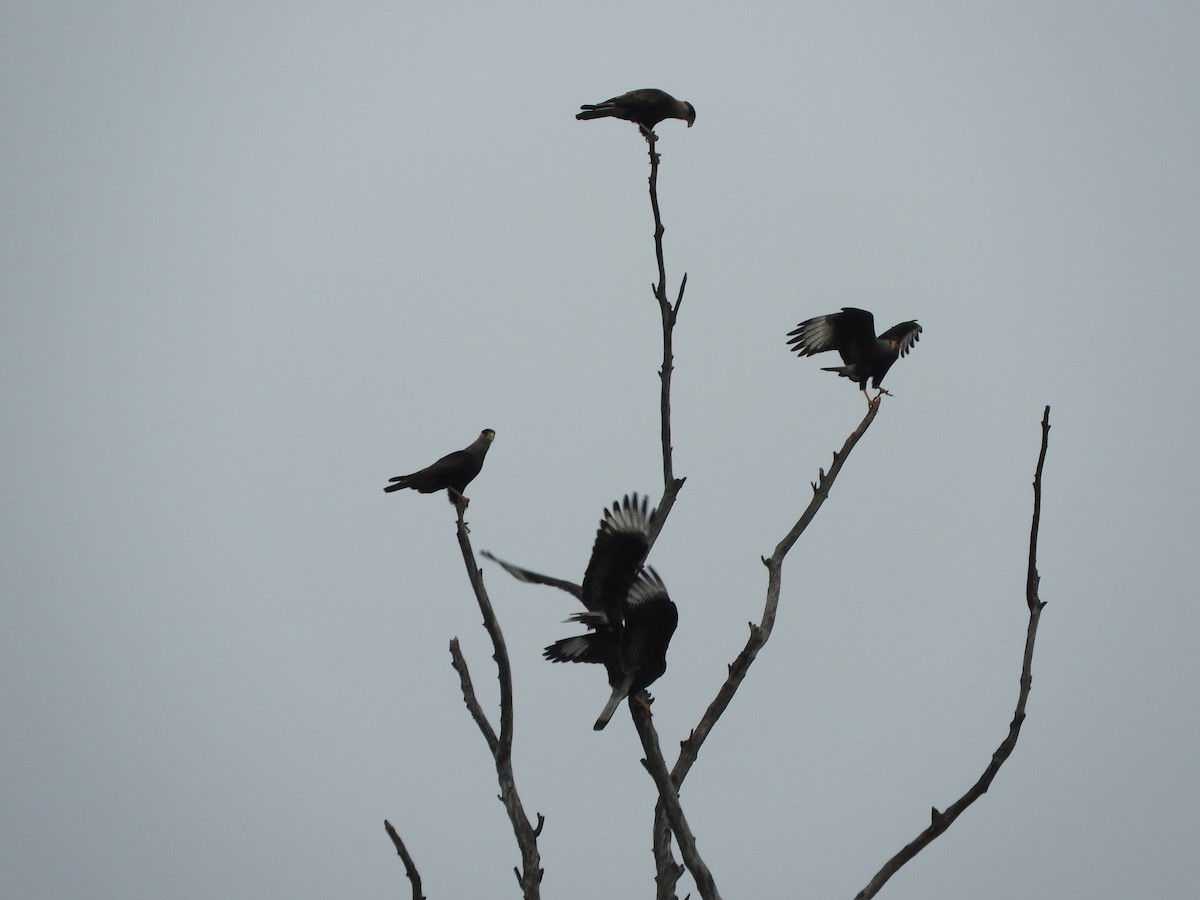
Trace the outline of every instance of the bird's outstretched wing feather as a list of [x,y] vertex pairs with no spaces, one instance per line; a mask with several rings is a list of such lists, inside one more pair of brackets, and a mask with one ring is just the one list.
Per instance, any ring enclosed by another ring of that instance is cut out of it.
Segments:
[[502,567],[506,571],[517,580],[533,584],[538,584],[556,587],[579,599],[583,596],[581,586],[567,580],[554,577],[535,572],[508,562],[497,557],[487,550],[482,550],[481,555]]
[[811,318],[799,324],[789,335],[788,345],[801,356],[810,356],[830,350],[838,350],[848,363],[854,361],[846,357],[847,352],[856,355],[864,351],[875,339],[873,314],[865,310],[847,307],[840,312]]
[[598,530],[582,585],[582,601],[589,610],[605,612],[611,622],[619,622],[622,614],[622,605],[649,549],[650,524],[653,514],[648,508],[648,499],[632,494],[613,504],[611,509],[606,509]]
[[544,658],[552,662],[572,662],[604,664],[610,660],[612,639],[609,635],[594,632],[590,632],[558,640],[546,647],[543,653]]
[[922,331],[921,326],[915,321],[907,321],[896,325],[889,329],[879,336],[879,340],[894,344],[900,357],[906,356],[917,342]]

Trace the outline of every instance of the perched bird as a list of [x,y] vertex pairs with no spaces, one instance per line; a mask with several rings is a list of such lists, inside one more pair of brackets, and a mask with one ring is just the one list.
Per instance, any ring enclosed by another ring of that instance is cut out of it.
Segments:
[[495,435],[493,429],[484,429],[472,444],[465,448],[446,455],[427,467],[412,474],[393,477],[390,484],[384,488],[384,492],[392,492],[411,487],[421,493],[430,493],[446,489],[451,503],[462,502],[465,506],[469,501],[462,493],[466,487],[480,472],[486,455]]
[[[660,577],[651,569],[640,569],[650,545],[649,538],[653,511],[647,511],[647,500],[634,494],[606,509],[595,540],[579,596],[587,610],[570,618],[590,627],[591,631],[557,641],[545,648],[544,657],[553,662],[583,662],[604,664],[613,692],[593,727],[596,731],[604,728],[625,696],[637,695],[666,672],[666,652],[678,622],[678,613]],[[557,581],[530,572],[525,580],[553,583]],[[505,564],[508,571],[525,572]]]
[[631,91],[598,104],[583,104],[576,118],[580,120],[613,117],[633,122],[638,125],[644,135],[649,139],[653,136],[653,128],[664,119],[673,118],[685,120],[690,129],[696,118],[695,109],[691,103],[678,100],[661,90],[649,88]]
[[898,358],[907,355],[919,338],[923,328],[914,320],[899,323],[876,338],[872,312],[847,306],[840,312],[808,319],[789,332],[788,345],[801,356],[810,356],[830,350],[837,350],[845,365],[838,367],[824,367],[822,371],[831,371],[858,383],[865,394],[868,380],[872,381],[872,387],[886,393],[880,386],[881,381]]

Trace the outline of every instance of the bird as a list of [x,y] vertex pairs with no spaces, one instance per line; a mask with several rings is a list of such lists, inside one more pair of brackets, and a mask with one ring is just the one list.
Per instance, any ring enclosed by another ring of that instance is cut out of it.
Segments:
[[[586,609],[567,620],[587,625],[590,631],[556,641],[545,648],[543,656],[552,662],[585,662],[605,665],[612,693],[592,728],[598,731],[605,727],[624,698],[633,695],[648,709],[650,705],[641,692],[666,672],[666,652],[678,624],[678,611],[656,571],[641,564],[650,547],[650,525],[655,511],[647,511],[648,501],[633,493],[606,510],[599,526],[579,596]],[[553,581],[529,572],[533,580],[549,584]],[[511,572],[517,568],[504,565]]]
[[390,492],[410,488],[422,493],[431,493],[445,489],[451,502],[465,506],[470,501],[462,494],[466,487],[480,472],[486,455],[495,435],[493,429],[484,429],[476,439],[466,448],[448,454],[422,470],[410,474],[393,477],[383,491]]
[[678,100],[664,91],[652,88],[631,91],[597,104],[583,104],[580,111],[576,116],[577,120],[587,120],[606,117],[613,117],[636,123],[648,141],[655,138],[653,128],[664,119],[675,118],[685,120],[689,128],[694,124],[696,114],[694,106],[688,102]]
[[857,382],[865,395],[868,379],[881,394],[888,393],[879,384],[897,359],[908,354],[918,340],[923,328],[914,320],[901,322],[876,337],[873,314],[868,311],[846,306],[840,312],[811,318],[801,323],[788,334],[790,348],[801,356],[810,356],[830,350],[837,350],[846,365],[822,368]]

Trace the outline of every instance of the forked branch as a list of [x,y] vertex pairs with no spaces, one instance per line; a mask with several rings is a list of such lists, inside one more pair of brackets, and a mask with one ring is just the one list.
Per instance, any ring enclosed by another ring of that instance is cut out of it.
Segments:
[[483,581],[482,572],[476,563],[464,517],[465,505],[458,503],[457,534],[467,572],[481,612],[484,626],[492,641],[500,688],[500,730],[498,736],[477,699],[469,671],[456,637],[451,642],[452,665],[459,674],[465,705],[482,733],[494,758],[500,790],[500,799],[508,814],[521,855],[522,867],[514,870],[525,900],[538,900],[543,875],[537,841],[544,823],[543,817],[539,812],[537,826],[531,824],[519,797],[512,767],[513,713],[513,699],[511,667],[506,645]]
[[1032,684],[1031,667],[1036,635],[1041,612],[1046,604],[1037,596],[1040,579],[1036,564],[1041,505],[1042,475],[1048,444],[1050,407],[1046,406],[1041,424],[1042,440],[1033,483],[1034,500],[1027,572],[1026,599],[1029,615],[1017,703],[1006,737],[993,754],[981,777],[962,796],[943,811],[932,808],[930,825],[886,863],[856,896],[856,900],[866,900],[875,896],[885,883],[903,866],[940,835],[945,832],[963,811],[986,793],[999,770],[1014,750],[1026,715],[1025,710]]

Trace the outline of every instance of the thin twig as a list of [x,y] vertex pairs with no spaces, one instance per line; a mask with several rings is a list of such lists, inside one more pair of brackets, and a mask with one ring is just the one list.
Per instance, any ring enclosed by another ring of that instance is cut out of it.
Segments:
[[[759,624],[749,623],[750,633],[744,648],[729,666],[727,677],[698,724],[681,744],[680,754],[671,772],[672,781],[676,788],[680,787],[698,756],[700,748],[740,687],[757,655],[770,637],[775,622],[780,596],[783,559],[820,510],[850,453],[876,418],[882,399],[877,396],[871,403],[864,418],[843,444],[842,448],[833,454],[833,461],[828,471],[820,469],[818,481],[812,483],[813,497],[795,524],[777,545],[771,557],[762,559],[768,570],[768,584],[762,620]],[[674,886],[678,878],[678,867],[670,856],[670,842],[662,839],[668,828],[667,812],[661,800],[655,811],[654,844],[658,872],[657,881],[657,900],[675,900]]]
[[537,843],[545,819],[539,812],[537,826],[531,824],[520,800],[512,767],[513,713],[512,675],[507,648],[483,581],[482,572],[477,565],[469,538],[469,530],[464,520],[465,505],[459,503],[457,507],[457,536],[469,578],[484,620],[483,624],[492,641],[500,686],[501,726],[498,737],[477,700],[465,659],[462,655],[457,638],[451,640],[452,665],[459,674],[466,706],[487,742],[494,758],[500,789],[500,798],[508,814],[521,855],[522,867],[514,870],[525,900],[538,900],[543,873]]
[[385,829],[392,841],[402,861],[408,878],[412,885],[412,900],[426,900],[422,892],[421,879],[414,862],[399,834],[388,820],[384,820]]
[[931,812],[931,824],[884,865],[863,890],[856,895],[856,900],[866,900],[875,896],[885,883],[903,866],[945,831],[964,810],[986,793],[999,770],[1014,750],[1025,716],[1026,703],[1032,686],[1031,669],[1035,640],[1041,612],[1046,604],[1037,596],[1040,579],[1036,565],[1037,545],[1041,506],[1042,472],[1048,445],[1050,407],[1046,406],[1042,422],[1042,441],[1033,483],[1034,499],[1027,577],[1026,598],[1029,615],[1017,703],[1007,735],[995,752],[980,778],[968,791],[943,811],[933,808]]

